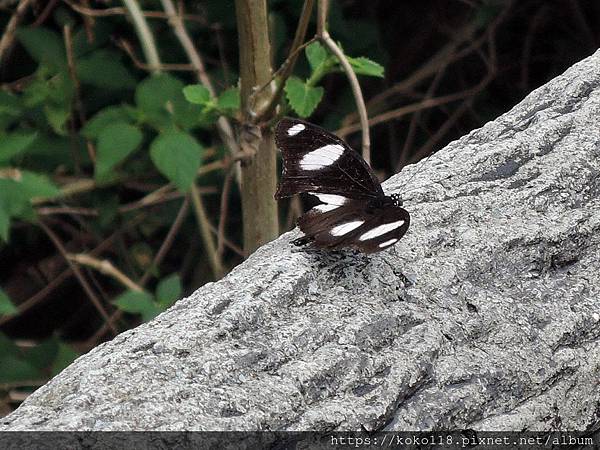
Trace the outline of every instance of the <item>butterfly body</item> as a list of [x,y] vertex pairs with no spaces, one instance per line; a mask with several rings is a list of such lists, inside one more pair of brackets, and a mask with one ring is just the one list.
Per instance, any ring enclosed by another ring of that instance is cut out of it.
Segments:
[[285,118],[276,125],[276,140],[283,157],[283,174],[274,198],[278,199],[305,192],[316,197],[323,203],[314,207],[298,219],[298,225],[305,234],[297,243],[311,243],[317,247],[332,249],[352,247],[366,253],[381,251],[395,244],[408,230],[411,215],[402,207],[402,200],[398,194],[385,195],[377,178],[363,158],[338,137],[315,125],[297,119]]

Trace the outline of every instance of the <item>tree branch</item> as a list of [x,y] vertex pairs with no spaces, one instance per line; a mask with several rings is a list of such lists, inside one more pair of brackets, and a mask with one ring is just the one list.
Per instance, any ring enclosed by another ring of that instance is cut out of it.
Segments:
[[160,72],[160,61],[154,37],[149,28],[146,20],[136,0],[122,0],[126,7],[132,19],[145,55],[147,63],[153,72]]
[[362,133],[362,155],[366,162],[370,164],[370,144],[369,125],[367,112],[359,82],[357,77],[348,60],[342,51],[333,40],[326,29],[327,9],[328,0],[319,0],[319,7],[317,32],[319,38],[323,43],[338,59],[347,77],[352,89],[353,95],[355,99],[357,110],[359,114]]
[[[195,69],[199,81],[207,88],[210,93],[211,97],[215,97],[216,93],[211,81],[205,69],[205,66],[201,57],[194,45],[184,25],[183,19],[176,10],[172,0],[161,0],[164,10],[169,17],[169,21],[188,58]],[[239,153],[239,147],[236,141],[232,126],[225,116],[221,116],[217,121],[217,128],[222,140],[233,155]]]
[[115,335],[119,332],[111,320],[107,312],[103,306],[100,300],[96,295],[78,267],[74,264],[68,256],[68,253],[58,237],[43,221],[38,221],[38,224],[50,239],[61,255],[62,255],[80,283],[82,287],[101,316],[105,319],[107,325]]
[[224,274],[222,263],[217,252],[213,238],[210,231],[211,229],[211,225],[202,201],[200,193],[196,185],[192,184],[191,192],[190,193],[194,210],[200,230],[201,235],[211,268],[216,279],[220,279]]
[[[308,26],[311,17],[314,4],[314,0],[305,0],[303,6],[293,42],[288,56],[280,68],[276,73],[281,71],[278,83],[269,103],[262,112],[257,111],[257,117],[256,121],[259,122],[266,118],[267,120],[274,114],[275,110],[281,99],[286,81],[292,73],[299,54],[301,50],[307,43],[303,44]],[[271,79],[256,91],[259,92],[267,87],[274,78],[274,74]]]
[[27,8],[31,2],[31,0],[21,0],[18,5],[15,11],[10,19],[0,40],[0,63],[2,60],[5,52],[11,47],[14,40],[16,29],[20,21],[25,13]]
[[90,267],[104,274],[113,278],[123,285],[127,289],[138,292],[142,292],[143,290],[140,286],[119,270],[108,260],[101,260],[90,255],[81,253],[77,254],[72,254],[68,253],[66,255],[69,260],[85,266]]
[[188,213],[189,207],[189,195],[185,197],[185,198],[179,210],[175,219],[163,241],[151,264],[143,275],[139,281],[139,285],[143,287],[150,278],[153,269],[158,268],[166,254],[171,247],[173,242],[183,223]]

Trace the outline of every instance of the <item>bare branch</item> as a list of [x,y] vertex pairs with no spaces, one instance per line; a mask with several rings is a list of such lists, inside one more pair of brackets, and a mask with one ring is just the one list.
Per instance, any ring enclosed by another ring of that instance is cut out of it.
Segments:
[[56,234],[42,221],[38,221],[38,224],[51,240],[59,252],[67,262],[73,272],[84,290],[99,313],[105,320],[108,326],[115,335],[119,332],[111,320],[107,312],[103,306],[100,300],[93,291],[91,287],[81,271],[69,258],[66,249]]
[[229,198],[232,177],[233,171],[229,170],[226,175],[221,195],[220,212],[220,216],[218,224],[217,247],[217,253],[221,259],[224,251],[225,241],[225,230],[227,218]]
[[[74,90],[74,105],[77,112],[80,126],[83,127],[86,122],[86,117],[81,95],[81,87],[79,79],[77,75],[76,66],[73,48],[71,28],[68,24],[63,27],[64,37],[68,68],[70,77],[73,82]],[[94,146],[90,140],[86,138],[86,147],[91,161],[95,163],[96,159],[95,149]],[[79,153],[75,151],[75,156]],[[77,163],[78,158],[74,158]]]
[[[80,5],[71,0],[62,0],[67,4],[75,11],[85,16],[98,17],[105,17],[119,15],[127,15],[128,13],[127,9],[122,7],[114,7],[102,9],[95,9],[82,5]],[[197,22],[209,27],[214,28],[218,25],[212,25],[207,23],[206,19],[200,16],[191,14],[183,14],[182,16],[183,20]],[[164,19],[168,19],[169,15],[161,11],[142,11],[142,15],[147,18]]]
[[[308,43],[303,44],[310,19],[312,15],[312,11],[314,4],[314,0],[305,0],[303,6],[293,42],[288,56],[280,68],[273,75],[270,80],[257,90],[257,93],[268,86],[274,78],[276,73],[281,72],[276,89],[272,96],[270,101],[263,111],[257,111],[257,122],[262,120],[271,118],[276,108],[280,101],[285,85],[286,81],[292,73],[298,56],[300,52]],[[256,91],[253,95],[255,97]]]
[[[209,76],[206,72],[204,63],[199,53],[195,47],[185,27],[181,16],[176,10],[172,0],[161,0],[164,10],[169,17],[169,21],[187,56],[196,71],[199,80],[208,90],[212,97],[216,97],[216,93]],[[222,140],[233,155],[239,152],[239,147],[236,141],[232,126],[224,116],[220,116],[217,122],[217,128]]]
[[[369,120],[369,125],[372,126],[387,122],[388,121],[398,119],[411,113],[425,109],[435,107],[471,96],[480,91],[490,81],[487,77],[474,87],[460,92],[435,98],[427,98],[419,102],[400,107],[375,116]],[[343,138],[350,134],[361,130],[362,126],[358,124],[353,124],[337,130],[336,133],[339,137]]]
[[143,287],[150,278],[153,269],[158,268],[166,254],[171,247],[173,242],[183,223],[189,211],[189,194],[184,200],[178,212],[176,217],[159,249],[150,265],[139,281],[139,285]]
[[101,260],[87,254],[79,253],[81,254],[68,254],[66,255],[69,260],[85,266],[90,267],[104,274],[113,278],[123,285],[127,289],[138,292],[143,292],[143,289],[126,275],[118,269],[108,260]]
[[0,40],[0,62],[2,61],[4,53],[11,47],[14,40],[16,29],[32,0],[21,0],[18,5],[15,11],[10,19]]
[[216,279],[220,279],[224,274],[222,263],[217,252],[213,238],[210,231],[211,227],[200,193],[196,185],[192,183],[191,193],[190,193],[201,236],[203,240],[205,250],[207,254],[211,268]]
[[327,7],[327,0],[319,0],[318,35],[323,44],[337,57],[350,83],[356,104],[357,110],[359,114],[362,133],[362,155],[366,162],[370,164],[370,144],[369,125],[367,112],[359,82],[357,77],[348,60],[341,49],[337,45],[330,36],[326,29]]
[[136,0],[122,0],[126,7],[132,19],[148,64],[153,72],[160,72],[160,60],[154,37],[150,30],[146,20]]

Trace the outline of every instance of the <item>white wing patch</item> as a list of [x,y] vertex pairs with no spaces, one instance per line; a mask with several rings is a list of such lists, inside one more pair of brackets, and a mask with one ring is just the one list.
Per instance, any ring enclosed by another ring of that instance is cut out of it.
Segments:
[[398,240],[397,238],[393,238],[391,239],[386,241],[379,244],[379,248],[383,248],[393,244],[397,242]]
[[330,232],[334,236],[341,236],[346,234],[361,226],[365,222],[361,220],[349,222],[333,227]]
[[358,240],[362,241],[378,237],[400,227],[404,224],[404,220],[400,220],[398,221],[380,225],[368,231],[360,236]]
[[320,201],[329,205],[341,206],[348,200],[347,198],[340,195],[328,194],[312,193],[312,192],[309,194],[316,196]]
[[332,164],[344,153],[344,146],[337,144],[328,144],[304,155],[304,156],[300,162],[301,169],[306,170],[319,170]]
[[323,213],[339,208],[338,207],[337,205],[325,204],[320,204],[316,206],[313,209],[318,212]]
[[294,136],[298,134],[306,128],[304,124],[299,123],[289,128],[287,131],[288,136]]

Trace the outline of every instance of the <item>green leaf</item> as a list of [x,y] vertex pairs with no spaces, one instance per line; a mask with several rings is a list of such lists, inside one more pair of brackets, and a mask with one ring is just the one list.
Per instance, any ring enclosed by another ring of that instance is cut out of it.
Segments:
[[20,115],[22,111],[21,101],[19,97],[8,92],[0,90],[0,114],[9,116],[16,117]]
[[56,133],[63,136],[68,134],[66,128],[66,124],[71,112],[69,108],[63,105],[54,105],[46,104],[44,110],[48,122]]
[[7,294],[1,289],[0,290],[0,316],[5,315],[10,315],[16,313],[18,310],[11,301]]
[[22,381],[37,380],[42,378],[38,370],[30,363],[14,355],[7,355],[3,356],[0,356],[0,383],[10,383]]
[[226,90],[220,94],[217,101],[217,105],[218,109],[224,112],[229,113],[239,110],[241,106],[240,93],[238,88],[231,88]]
[[25,349],[24,358],[35,367],[39,370],[44,370],[50,367],[55,359],[58,352],[59,344],[58,338],[54,337],[46,340],[35,346]]
[[322,64],[324,63],[327,58],[328,54],[325,48],[318,42],[314,42],[306,47],[305,51],[308,61],[313,72]]
[[113,303],[121,310],[128,313],[137,314],[141,314],[144,321],[150,320],[161,312],[150,294],[146,292],[128,291],[118,297]]
[[37,132],[23,133],[15,132],[17,133],[12,133],[6,136],[0,136],[0,163],[7,163],[15,156],[25,151],[33,142],[37,136]]
[[2,198],[0,196],[0,237],[4,242],[8,242],[9,238],[10,222],[10,214],[5,206]]
[[44,63],[54,68],[59,68],[66,67],[66,54],[64,49],[63,42],[59,34],[46,28],[40,27],[28,27],[17,30],[17,35],[19,40],[33,59],[40,63]]
[[48,179],[46,175],[25,171],[21,171],[21,179],[15,182],[21,185],[21,190],[25,197],[29,200],[36,198],[53,198],[60,194],[60,191],[56,185]]
[[108,106],[95,114],[87,123],[81,132],[84,136],[90,139],[95,139],[99,137],[101,131],[110,124],[117,123],[127,123],[131,121],[131,118],[125,107],[121,106]]
[[193,104],[187,101],[183,93],[184,84],[179,80],[168,74],[153,75],[139,83],[135,93],[136,102],[141,114],[141,120],[149,123],[156,128],[160,130],[171,128],[173,124],[185,129],[188,129],[198,124],[198,118],[202,110],[201,106]]
[[183,88],[183,93],[188,102],[195,104],[203,105],[207,105],[211,100],[210,92],[207,88],[199,84],[189,85]]
[[15,217],[19,217],[28,220],[34,219],[35,214],[31,206],[31,200],[35,198],[51,198],[57,196],[60,192],[58,188],[45,176],[31,172],[14,169],[9,169],[10,172],[0,178],[0,236],[4,241],[8,240],[10,218]]
[[51,373],[53,376],[58,374],[72,363],[80,354],[66,344],[61,342],[58,346],[58,351],[55,359],[52,365]]
[[15,343],[0,331],[0,357],[7,355],[19,355],[19,348],[14,344]]
[[97,156],[95,171],[95,175],[96,179],[101,178],[111,171],[115,166],[126,158],[138,147],[142,140],[143,136],[140,130],[134,126],[121,122],[119,123],[113,123],[103,128],[98,137]]
[[299,116],[305,118],[311,115],[323,97],[324,91],[323,87],[313,87],[308,85],[304,82],[296,77],[292,77],[286,82],[285,89],[287,98],[291,106]]
[[182,191],[186,192],[194,181],[201,162],[201,155],[203,148],[192,136],[184,132],[176,131],[169,131],[159,135],[151,144],[150,152],[151,158],[158,170],[177,186]]
[[101,88],[113,90],[120,90],[131,89],[136,85],[136,81],[127,68],[120,60],[120,54],[109,50],[97,50],[90,55],[77,61],[77,72],[81,82]]
[[181,280],[178,274],[175,273],[161,280],[157,286],[156,297],[159,305],[163,310],[169,307],[177,300],[178,300],[182,292]]
[[356,74],[360,75],[364,75],[377,77],[384,78],[384,67],[381,65],[365,57],[356,57],[358,58],[347,57],[349,62],[353,69]]

